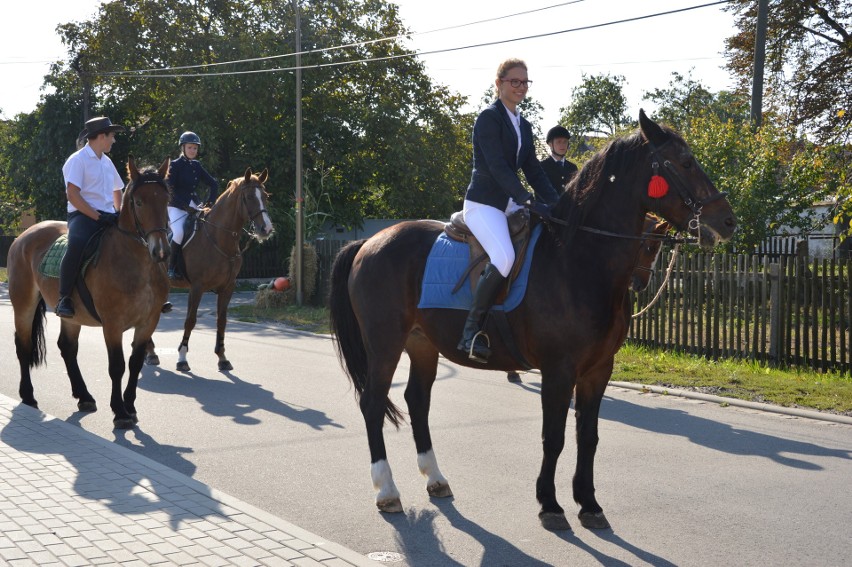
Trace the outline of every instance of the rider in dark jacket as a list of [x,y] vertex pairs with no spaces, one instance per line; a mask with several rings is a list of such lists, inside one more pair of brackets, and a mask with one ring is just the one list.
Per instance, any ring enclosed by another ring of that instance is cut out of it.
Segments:
[[[172,233],[171,254],[169,260],[169,279],[179,277],[175,272],[184,237],[184,223],[188,214],[201,208],[211,206],[218,195],[218,181],[204,169],[200,162],[196,159],[201,143],[199,136],[193,132],[187,131],[180,136],[179,143],[181,154],[177,159],[171,161],[167,180],[173,194],[168,208]],[[200,182],[209,188],[206,200],[202,201],[196,191]]]

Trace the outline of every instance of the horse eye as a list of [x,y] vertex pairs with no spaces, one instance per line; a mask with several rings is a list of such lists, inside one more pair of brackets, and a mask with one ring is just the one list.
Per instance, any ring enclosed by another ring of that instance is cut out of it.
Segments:
[[689,169],[691,168],[693,164],[693,159],[691,158],[689,158],[683,162],[683,166],[685,169]]

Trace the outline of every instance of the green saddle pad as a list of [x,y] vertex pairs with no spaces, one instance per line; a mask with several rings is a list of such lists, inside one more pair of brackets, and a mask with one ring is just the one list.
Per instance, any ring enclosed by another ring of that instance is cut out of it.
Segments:
[[58,278],[59,276],[61,261],[64,256],[67,249],[68,243],[67,235],[63,234],[52,244],[43,258],[39,266],[39,271],[43,276],[53,278]]
[[[39,271],[43,276],[51,278],[59,278],[61,262],[67,250],[68,244],[67,234],[64,234],[55,240],[43,258],[39,266]],[[84,274],[87,268],[94,258],[93,254],[94,250],[88,245],[84,255],[80,274]]]

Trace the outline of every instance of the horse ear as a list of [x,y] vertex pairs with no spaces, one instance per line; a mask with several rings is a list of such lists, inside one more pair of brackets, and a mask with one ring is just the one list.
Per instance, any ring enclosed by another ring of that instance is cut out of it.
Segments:
[[268,178],[268,168],[266,168],[259,174],[258,179],[261,184],[265,184]]
[[639,118],[640,129],[641,129],[643,135],[647,140],[656,145],[662,145],[666,140],[666,135],[660,126],[652,120],[646,116],[643,109],[640,109]]
[[168,177],[170,161],[168,155],[158,170],[158,175],[164,179]]
[[132,155],[129,155],[128,158],[127,168],[127,172],[130,178],[135,181],[139,177],[139,172],[136,166],[135,161]]
[[252,171],[250,166],[246,170],[244,179],[247,184],[251,179],[252,175]]

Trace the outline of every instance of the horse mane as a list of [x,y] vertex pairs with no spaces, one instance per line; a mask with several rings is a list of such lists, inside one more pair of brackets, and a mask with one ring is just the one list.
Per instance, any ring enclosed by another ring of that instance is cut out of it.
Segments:
[[[631,134],[612,140],[601,150],[593,156],[573,178],[553,209],[553,216],[569,223],[560,236],[563,243],[569,244],[577,230],[582,226],[590,210],[594,208],[607,186],[612,184],[611,179],[623,181],[628,172],[635,172],[638,166],[637,162],[646,157],[646,153],[639,150],[647,143],[639,128]],[[679,139],[678,135],[668,127],[660,126],[666,133]]]

